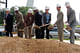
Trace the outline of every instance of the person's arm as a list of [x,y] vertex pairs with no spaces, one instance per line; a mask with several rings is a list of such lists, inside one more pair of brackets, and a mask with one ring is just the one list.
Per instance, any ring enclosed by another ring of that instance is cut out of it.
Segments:
[[19,13],[19,20],[17,24],[18,26],[21,22],[24,23],[24,19],[22,13]]
[[34,21],[34,16],[32,16],[31,20],[30,25],[33,25]]
[[13,17],[15,16],[11,15],[11,22],[13,26]]
[[51,14],[50,14],[49,25],[51,22]]
[[72,10],[70,16],[69,17],[70,21],[69,19],[68,23],[72,23],[73,22],[75,18],[75,14],[74,10]]
[[42,23],[44,26],[44,12],[42,15]]
[[42,22],[43,19],[41,14],[40,17],[41,19],[40,20],[43,25],[43,20]]
[[3,24],[5,27],[6,23],[6,13],[3,20],[4,24]]
[[26,16],[24,16],[24,25],[26,28]]
[[22,14],[22,20],[24,24],[24,18]]

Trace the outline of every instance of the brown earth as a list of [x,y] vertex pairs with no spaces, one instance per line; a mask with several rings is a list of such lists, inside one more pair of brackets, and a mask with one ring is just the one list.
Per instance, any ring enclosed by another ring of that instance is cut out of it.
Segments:
[[45,40],[47,39],[42,40],[30,39],[24,39],[16,37],[17,38],[15,38],[1,37],[0,40],[0,53],[80,53],[80,46],[79,45],[75,45],[61,42],[54,40]]

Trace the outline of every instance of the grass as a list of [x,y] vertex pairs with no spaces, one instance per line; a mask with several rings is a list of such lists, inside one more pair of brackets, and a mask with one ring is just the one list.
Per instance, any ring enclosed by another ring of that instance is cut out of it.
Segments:
[[75,26],[78,27],[80,27],[80,25]]
[[[53,38],[50,40],[60,40],[57,38]],[[63,39],[66,40],[71,40],[69,39]],[[76,40],[80,40],[80,39],[74,39]]]
[[64,28],[66,28],[66,25],[64,23]]
[[1,27],[3,24],[0,24]]
[[[64,23],[64,28],[66,28],[66,25]],[[75,26],[78,27],[80,27],[80,25]]]
[[[52,38],[52,40],[60,40],[57,38]],[[71,40],[69,39],[63,39],[66,40]]]

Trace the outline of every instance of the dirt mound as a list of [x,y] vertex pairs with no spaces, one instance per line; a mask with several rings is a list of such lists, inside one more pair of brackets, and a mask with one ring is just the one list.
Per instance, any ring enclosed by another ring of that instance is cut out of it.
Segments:
[[80,46],[66,43],[64,43],[54,40],[41,40],[29,39],[25,40],[27,39],[17,38],[11,38],[5,37],[1,37],[0,40],[0,53],[80,53]]

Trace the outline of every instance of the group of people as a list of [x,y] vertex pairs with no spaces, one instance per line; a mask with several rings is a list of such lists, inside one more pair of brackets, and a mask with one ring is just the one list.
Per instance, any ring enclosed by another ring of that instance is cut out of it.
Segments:
[[[19,8],[17,7],[14,8],[16,21],[17,31],[17,33],[19,37],[23,37],[23,32],[25,34],[25,38],[31,39],[32,37],[32,28],[35,28],[35,33],[36,39],[44,39],[45,35],[45,30],[46,32],[46,39],[49,39],[49,28],[48,27],[50,26],[51,20],[51,13],[49,13],[49,9],[50,11],[49,7],[46,6],[45,8],[45,12],[42,14],[40,14],[38,9],[36,7],[32,10],[33,9],[28,9],[28,13],[24,16],[23,15],[19,10]],[[67,10],[67,19],[68,19],[66,23],[69,23],[67,24],[70,28],[71,27],[72,30],[70,30],[70,43],[74,44],[75,37],[74,36],[76,23],[76,19],[75,12],[71,7],[69,2],[67,2],[65,3]],[[61,7],[58,3],[56,8],[58,12],[57,16],[57,20],[55,24],[52,25],[57,25],[58,31],[59,40],[63,42],[64,37],[63,33],[64,25],[63,19],[64,15],[62,11],[61,12]],[[9,36],[9,33],[11,37],[13,37],[12,33],[13,23],[13,18],[14,16],[10,14],[10,10],[6,9],[6,13],[5,20],[6,26],[5,24],[6,35]]]

